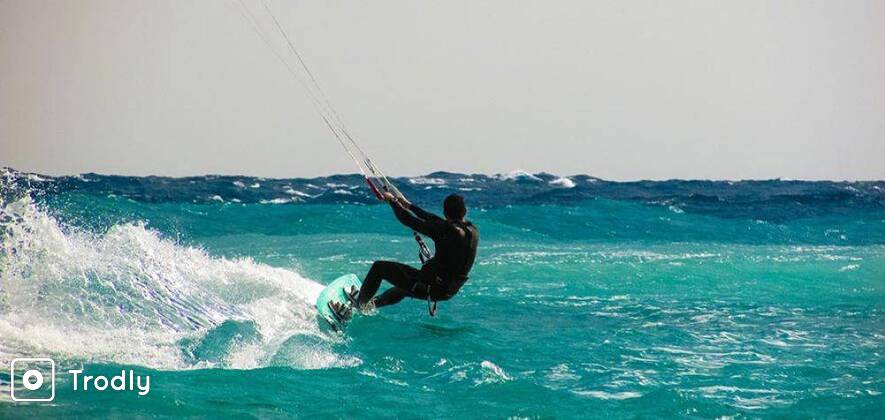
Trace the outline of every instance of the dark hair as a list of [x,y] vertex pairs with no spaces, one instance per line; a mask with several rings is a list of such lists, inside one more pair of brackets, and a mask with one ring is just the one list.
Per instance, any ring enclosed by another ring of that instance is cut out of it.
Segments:
[[456,194],[451,194],[444,199],[444,213],[447,218],[457,220],[463,219],[466,214],[467,210],[463,196]]

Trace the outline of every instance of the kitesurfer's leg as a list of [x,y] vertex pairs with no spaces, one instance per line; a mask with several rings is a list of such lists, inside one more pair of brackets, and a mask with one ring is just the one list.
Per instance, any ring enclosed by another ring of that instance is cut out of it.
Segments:
[[395,304],[400,302],[406,297],[410,296],[409,292],[398,287],[395,286],[390,288],[380,295],[374,298],[373,302],[376,308],[389,305]]
[[365,306],[377,292],[383,279],[394,285],[405,291],[411,290],[419,278],[419,270],[401,263],[389,261],[375,261],[366,276],[361,286],[358,300],[359,306]]

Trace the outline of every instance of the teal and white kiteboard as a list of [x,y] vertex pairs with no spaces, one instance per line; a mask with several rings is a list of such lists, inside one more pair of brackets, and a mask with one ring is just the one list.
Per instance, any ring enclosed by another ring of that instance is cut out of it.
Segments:
[[[345,292],[353,286],[359,289],[363,282],[354,274],[347,274],[336,279],[322,290],[317,299],[316,305],[318,316],[321,320],[321,324],[324,323],[329,326],[335,331],[342,331],[349,319],[341,319],[335,315],[329,305],[331,301],[349,307],[350,303]],[[353,313],[358,313],[354,308]]]

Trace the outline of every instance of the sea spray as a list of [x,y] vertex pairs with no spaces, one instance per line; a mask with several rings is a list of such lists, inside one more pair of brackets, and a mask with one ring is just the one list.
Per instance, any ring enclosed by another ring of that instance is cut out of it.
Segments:
[[[295,335],[322,335],[315,322],[312,304],[322,286],[288,270],[255,263],[250,258],[231,259],[211,257],[203,250],[178,244],[147,228],[144,223],[117,224],[101,234],[63,225],[27,197],[3,205],[0,298],[0,334],[3,338],[0,359],[7,359],[19,353],[39,353],[93,361],[108,361],[168,369],[207,366],[207,361],[194,358],[186,344],[198,341],[227,321],[236,323],[251,322],[256,326],[257,339],[250,343],[246,355],[235,340],[226,342],[231,348],[222,350],[227,356],[208,361],[208,365],[254,368],[268,363],[282,344]],[[309,352],[330,351],[322,348],[288,349]],[[337,358],[331,356],[322,358],[335,365]],[[307,363],[316,368],[315,358]]]

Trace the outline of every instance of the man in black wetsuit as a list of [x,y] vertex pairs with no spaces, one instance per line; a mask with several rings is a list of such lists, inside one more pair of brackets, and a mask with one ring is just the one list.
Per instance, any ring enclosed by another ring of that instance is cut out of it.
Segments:
[[[431,238],[435,245],[435,255],[424,264],[420,270],[399,262],[387,261],[375,261],[365,278],[357,298],[359,306],[365,308],[371,301],[376,308],[397,303],[406,297],[432,301],[448,300],[455,295],[467,280],[475,258],[479,237],[478,228],[464,219],[467,210],[462,196],[455,194],[449,195],[444,201],[444,211],[445,219],[425,211],[403,199],[397,199],[387,192],[384,198],[390,203],[396,217],[401,223],[419,233]],[[394,285],[378,297],[374,297],[383,279]]]

